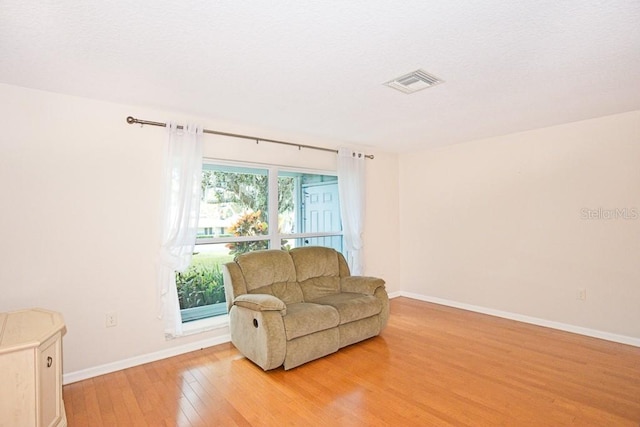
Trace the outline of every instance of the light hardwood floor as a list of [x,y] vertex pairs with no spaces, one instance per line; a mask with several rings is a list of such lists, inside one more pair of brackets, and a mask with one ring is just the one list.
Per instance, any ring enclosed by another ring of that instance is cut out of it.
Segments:
[[67,385],[63,390],[69,426],[278,426],[283,425],[306,426],[442,426],[446,425],[475,426],[507,425],[512,426],[640,426],[640,348],[600,340],[405,298],[392,299],[390,323],[380,336],[343,349],[334,354],[289,371],[280,369],[264,372],[240,355],[229,343]]

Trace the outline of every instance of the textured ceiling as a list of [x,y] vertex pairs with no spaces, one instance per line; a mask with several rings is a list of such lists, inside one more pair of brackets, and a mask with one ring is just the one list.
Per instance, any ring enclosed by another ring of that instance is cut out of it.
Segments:
[[[142,1],[0,0],[0,82],[67,94],[159,108],[309,137],[330,139],[400,152],[437,146],[628,111],[640,108],[640,1],[543,0],[537,1],[469,0],[428,1],[424,0],[274,1],[146,0]],[[444,84],[408,95],[386,87],[382,83],[420,67],[445,80]],[[161,117],[140,117],[151,120],[168,120]]]

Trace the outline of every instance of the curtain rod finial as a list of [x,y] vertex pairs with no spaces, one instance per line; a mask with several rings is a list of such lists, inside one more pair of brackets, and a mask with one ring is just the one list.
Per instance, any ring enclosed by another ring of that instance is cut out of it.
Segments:
[[132,124],[135,123],[136,119],[131,116],[128,116],[126,119],[126,120],[128,124]]

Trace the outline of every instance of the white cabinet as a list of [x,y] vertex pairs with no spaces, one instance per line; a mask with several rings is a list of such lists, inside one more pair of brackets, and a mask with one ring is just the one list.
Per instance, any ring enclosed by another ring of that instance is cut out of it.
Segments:
[[41,309],[31,309],[0,314],[0,427],[35,427],[66,426],[67,422],[62,397],[62,334],[66,331],[62,316],[58,313]]

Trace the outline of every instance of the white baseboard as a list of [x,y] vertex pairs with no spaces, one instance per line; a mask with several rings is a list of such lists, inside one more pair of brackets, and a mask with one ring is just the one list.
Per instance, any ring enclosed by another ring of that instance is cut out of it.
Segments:
[[194,351],[229,342],[231,341],[229,333],[224,335],[194,342],[180,346],[174,347],[156,352],[142,355],[110,363],[74,372],[68,373],[63,375],[63,384],[67,384],[102,375],[132,367]]
[[471,311],[494,316],[536,325],[564,331],[597,338],[619,343],[640,347],[640,339],[633,337],[615,334],[611,333],[558,322],[523,315],[459,302],[440,298],[422,295],[403,291],[395,292],[396,295],[414,299]]

